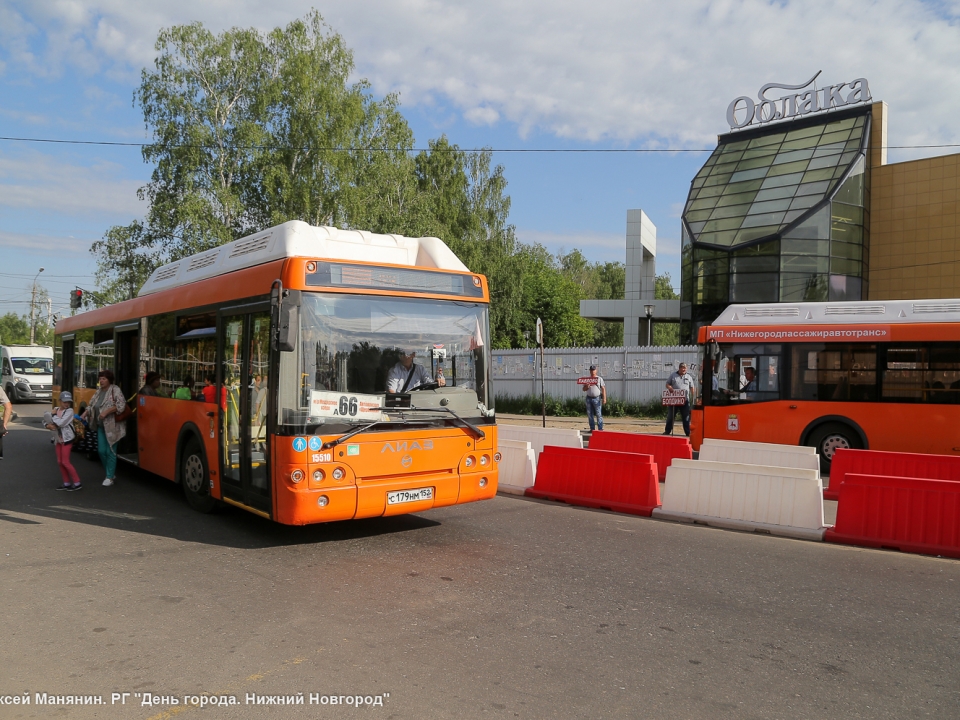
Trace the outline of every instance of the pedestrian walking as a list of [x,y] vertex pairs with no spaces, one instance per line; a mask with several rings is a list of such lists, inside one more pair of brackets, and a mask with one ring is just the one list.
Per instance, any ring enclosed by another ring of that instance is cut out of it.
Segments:
[[685,363],[680,363],[678,370],[670,375],[666,383],[666,388],[673,390],[682,390],[686,392],[686,399],[683,405],[672,405],[668,407],[666,424],[664,435],[672,435],[675,415],[678,410],[681,415],[685,436],[690,437],[690,424],[691,410],[690,399],[694,389],[694,382],[692,376],[687,373],[687,367]]
[[126,402],[122,391],[114,383],[115,375],[110,369],[103,369],[98,374],[99,387],[83,415],[92,431],[95,427],[97,438],[97,450],[105,469],[106,475],[103,486],[113,486],[115,479],[117,459],[116,449],[119,442],[126,434],[126,420],[117,421],[115,417],[126,409]]
[[583,390],[586,394],[586,407],[589,425],[591,431],[595,430],[595,424],[597,430],[602,431],[603,427],[602,406],[606,404],[607,399],[605,385],[603,378],[599,376],[595,365],[591,365],[589,369],[591,378],[595,378],[596,382],[588,384],[584,384]]
[[55,413],[49,413],[45,414],[46,427],[54,433],[54,444],[56,456],[62,479],[62,485],[57,489],[69,491],[77,491],[82,489],[82,484],[76,470],[72,465],[70,457],[75,434],[73,424],[75,418],[72,394],[68,391],[62,391],[59,396],[60,406]]

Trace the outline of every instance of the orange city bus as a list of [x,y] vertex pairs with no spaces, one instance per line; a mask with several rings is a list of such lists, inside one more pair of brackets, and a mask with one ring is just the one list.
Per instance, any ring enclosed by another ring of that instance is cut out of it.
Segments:
[[[72,385],[76,407],[90,402],[100,369],[109,368],[135,409],[118,449],[119,458],[182,485],[190,506],[206,512],[222,501],[284,524],[303,524],[407,513],[494,497],[497,489],[497,439],[490,379],[489,298],[486,278],[470,272],[442,241],[317,227],[293,221],[157,268],[134,299],[60,320],[56,329],[56,362],[65,387]],[[208,402],[171,398],[175,389],[186,385],[194,396],[209,377]],[[150,370],[162,376],[158,396],[137,392]]]
[[914,301],[824,302],[729,306],[712,325],[699,328],[701,378],[692,419],[694,448],[698,448],[704,437],[817,447],[825,474],[838,447],[960,455],[960,300],[920,300]]

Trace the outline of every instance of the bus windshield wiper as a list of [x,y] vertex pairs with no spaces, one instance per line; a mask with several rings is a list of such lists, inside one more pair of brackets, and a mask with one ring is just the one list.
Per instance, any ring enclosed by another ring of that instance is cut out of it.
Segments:
[[[369,429],[380,424],[388,424],[392,423],[405,424],[409,423],[402,417],[399,421],[395,420],[386,420],[378,419],[348,432],[336,439],[324,443],[320,449],[327,449],[332,448]],[[388,408],[377,408],[382,411],[388,410]]]
[[411,406],[410,408],[404,408],[404,410],[419,412],[430,412],[437,411],[446,412],[450,414],[466,427],[473,431],[479,440],[485,439],[485,433],[478,427],[461,417],[450,408],[441,406],[439,407],[423,408],[419,408]]

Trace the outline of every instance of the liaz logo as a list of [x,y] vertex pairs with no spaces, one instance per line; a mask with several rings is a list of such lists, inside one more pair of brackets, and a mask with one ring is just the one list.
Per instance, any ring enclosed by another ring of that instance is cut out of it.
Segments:
[[414,441],[411,443],[404,441],[393,443],[389,442],[385,442],[380,453],[391,452],[407,452],[417,450],[429,451],[435,449],[432,440],[425,440],[423,441]]

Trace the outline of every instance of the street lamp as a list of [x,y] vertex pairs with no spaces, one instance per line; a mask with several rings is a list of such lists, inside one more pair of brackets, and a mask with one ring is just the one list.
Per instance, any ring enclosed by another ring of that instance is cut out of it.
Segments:
[[647,346],[649,347],[651,344],[651,337],[652,319],[654,312],[656,306],[648,304],[644,305],[644,309],[647,320],[647,327],[648,331],[647,336]]
[[40,273],[41,273],[45,270],[42,266],[38,271],[33,280],[32,285],[31,312],[30,337],[30,343],[31,345],[35,344],[35,332],[36,322],[35,318],[36,314],[36,281]]

